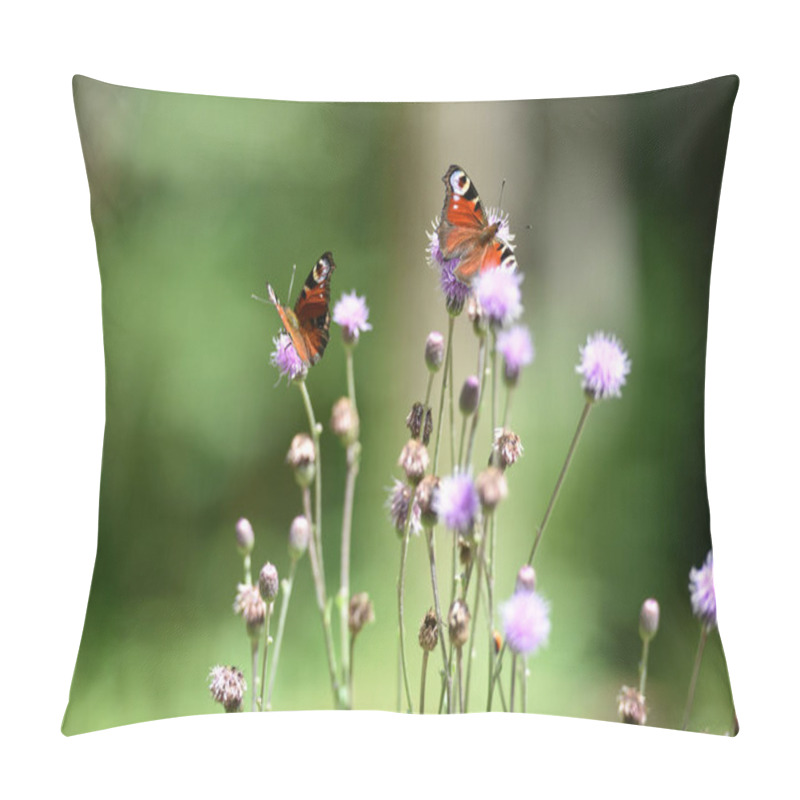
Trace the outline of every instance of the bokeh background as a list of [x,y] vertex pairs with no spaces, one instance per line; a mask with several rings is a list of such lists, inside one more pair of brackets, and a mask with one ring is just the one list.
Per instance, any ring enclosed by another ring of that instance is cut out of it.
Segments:
[[[527,323],[535,333],[536,362],[524,372],[513,405],[512,426],[522,437],[526,453],[509,474],[511,492],[501,511],[497,594],[507,598],[557,477],[584,401],[575,367],[586,335],[600,329],[619,334],[633,362],[623,396],[595,408],[537,557],[538,586],[551,603],[551,644],[532,660],[527,705],[534,712],[615,720],[618,688],[637,683],[639,607],[648,595],[661,603],[661,628],[651,647],[648,682],[649,725],[679,727],[699,635],[689,604],[688,573],[710,549],[703,438],[703,389],[710,263],[731,106],[739,82],[733,76],[682,88],[622,97],[458,104],[316,104],[202,97],[127,89],[77,76],[74,87],[102,279],[107,413],[100,496],[98,550],[86,619],[63,729],[67,734],[164,717],[221,711],[206,690],[211,665],[249,664],[249,642],[231,608],[242,569],[233,541],[235,520],[246,515],[256,528],[255,567],[267,560],[288,571],[287,532],[301,499],[284,459],[292,435],[306,427],[299,392],[277,381],[268,357],[280,325],[276,312],[250,299],[270,281],[286,303],[293,264],[296,289],[322,251],[334,253],[333,299],[352,289],[367,297],[373,328],[355,350],[363,449],[354,520],[351,590],[370,592],[377,621],[360,635],[355,659],[357,708],[394,710],[397,696],[395,583],[401,548],[384,509],[410,407],[425,391],[424,343],[429,330],[446,331],[447,318],[435,271],[425,263],[426,232],[441,209],[445,168],[456,162],[468,171],[488,206],[501,200],[516,237]],[[276,709],[327,709],[331,704],[324,650],[307,559],[298,569],[275,692]],[[715,631],[706,648],[690,727],[720,734],[730,729],[733,703],[720,638]],[[325,557],[329,595],[336,593],[345,453],[327,429],[322,435]],[[421,659],[415,630],[431,602],[425,547],[411,541],[406,607],[411,686],[417,687]],[[327,421],[333,401],[346,392],[343,348],[335,328],[328,350],[307,380],[318,418]],[[474,369],[477,345],[465,317],[456,322],[456,386]],[[472,692],[485,686],[485,663],[477,658]],[[485,415],[476,456],[487,455],[489,434]],[[438,531],[438,552],[449,553],[445,531]]]

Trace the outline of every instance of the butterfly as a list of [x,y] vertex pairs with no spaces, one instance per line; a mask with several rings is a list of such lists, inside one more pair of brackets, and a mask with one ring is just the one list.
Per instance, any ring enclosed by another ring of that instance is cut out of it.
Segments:
[[271,285],[267,285],[270,300],[276,308],[286,331],[290,338],[300,359],[308,366],[316,364],[322,356],[329,340],[329,332],[331,317],[329,308],[330,298],[330,282],[335,266],[331,252],[326,252],[318,260],[310,272],[296,302],[293,310],[284,306],[279,302]]
[[513,269],[517,265],[511,246],[497,236],[500,226],[499,220],[490,224],[474,184],[463,169],[456,165],[451,165],[442,179],[447,189],[440,223],[437,230],[440,251],[445,260],[460,259],[453,272],[461,282],[468,283],[477,273],[500,267]]

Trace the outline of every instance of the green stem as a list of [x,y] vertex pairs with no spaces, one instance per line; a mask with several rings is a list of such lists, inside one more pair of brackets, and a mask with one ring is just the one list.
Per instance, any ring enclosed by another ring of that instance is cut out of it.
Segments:
[[514,712],[515,696],[515,688],[517,668],[517,655],[515,652],[512,657],[512,668],[511,681],[509,705],[509,711],[513,713]]
[[640,672],[640,680],[639,691],[642,696],[645,696],[645,692],[647,672],[647,668],[649,645],[649,639],[645,639],[643,642],[643,647],[639,670]]
[[[455,470],[456,466],[455,455],[455,427],[454,404],[454,372],[453,359],[451,355],[449,366],[449,405],[450,427],[450,438],[451,470]],[[454,319],[451,316],[451,321]]]
[[259,705],[260,710],[265,711],[264,698],[266,683],[269,637],[269,629],[271,616],[273,608],[273,602],[268,602],[267,607],[264,634],[264,647],[261,678]]
[[464,691],[464,712],[468,707],[469,692],[471,673],[471,666],[474,659],[474,640],[477,627],[477,623],[481,593],[481,585],[483,576],[485,537],[482,532],[477,554],[478,572],[476,581],[474,607],[473,610],[473,623],[471,627],[467,653],[467,662],[466,679]]
[[244,581],[246,585],[252,585],[251,568],[251,557],[249,553],[244,555],[243,559],[244,565]]
[[254,712],[257,710],[257,700],[258,650],[258,637],[254,635],[251,639],[252,671],[251,711]]
[[523,713],[527,713],[527,680],[528,674],[526,657],[524,655],[520,661],[521,679],[521,688],[522,710]]
[[532,564],[536,550],[549,520],[578,444],[590,411],[593,404],[593,400],[587,400],[580,417],[577,428],[571,443],[564,463],[555,486],[542,521],[538,528],[528,561],[528,565]]
[[455,317],[450,316],[449,321],[445,360],[443,375],[442,385],[436,430],[432,475],[438,474],[438,462],[441,433],[443,419],[445,398],[449,372],[452,359],[452,346]]
[[452,682],[450,674],[445,638],[446,633],[442,616],[438,588],[436,565],[434,529],[428,527],[427,532],[430,569],[435,611],[439,633],[439,639],[443,661],[443,668],[445,672],[445,682],[448,714],[452,712]]
[[481,382],[477,408],[473,414],[469,437],[468,441],[467,452],[464,462],[464,469],[471,463],[473,447],[478,425],[480,415],[480,411],[483,401],[486,380],[486,374],[489,370],[486,357],[486,338],[482,337],[480,343],[479,348],[478,373]]
[[422,716],[424,713],[424,708],[427,667],[429,652],[424,649],[422,659],[420,693],[419,712]]
[[316,537],[317,553],[321,573],[324,581],[324,560],[323,556],[321,527],[322,519],[322,498],[321,479],[322,473],[320,439],[319,440],[320,428],[316,421],[309,393],[305,381],[296,382],[301,392],[315,449],[315,468],[314,477],[315,499],[315,512],[316,526],[312,527],[312,535]]
[[686,730],[687,728],[693,704],[697,680],[704,649],[710,628],[704,624],[702,628],[689,689],[686,705],[683,718],[682,729]]
[[269,686],[267,694],[266,709],[271,710],[272,695],[275,682],[288,609],[290,599],[293,586],[294,578],[296,572],[297,560],[292,558],[289,577],[282,582],[282,588],[281,607],[279,616],[278,627],[273,654],[273,660],[270,672]]
[[413,513],[413,506],[417,489],[413,489],[410,494],[406,517],[404,534],[402,540],[400,570],[397,583],[398,603],[399,636],[401,667],[408,709],[408,713],[413,713],[413,706],[408,675],[405,648],[404,613],[404,598],[405,576],[411,520]]

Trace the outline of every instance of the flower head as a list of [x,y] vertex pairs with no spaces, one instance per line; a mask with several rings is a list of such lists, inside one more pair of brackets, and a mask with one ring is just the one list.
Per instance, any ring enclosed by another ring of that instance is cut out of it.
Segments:
[[459,648],[468,642],[469,635],[469,628],[471,617],[469,609],[466,603],[459,599],[455,599],[451,605],[448,614],[448,631],[450,640],[454,647]]
[[209,689],[214,700],[222,704],[226,712],[236,712],[241,710],[243,695],[246,690],[246,684],[242,672],[235,667],[218,665],[213,668],[209,675]]
[[470,295],[472,290],[469,284],[464,283],[455,276],[454,271],[459,262],[459,259],[454,259],[444,263],[440,272],[440,287],[445,296],[447,310],[453,316],[458,316],[461,312],[467,299]]
[[493,457],[499,465],[502,470],[514,464],[519,459],[523,452],[523,447],[519,436],[511,430],[503,428],[496,428],[494,434],[493,453]]
[[348,612],[348,627],[351,633],[355,636],[363,629],[366,624],[374,621],[374,610],[372,602],[366,592],[355,595],[350,599]]
[[370,331],[372,327],[368,322],[369,311],[364,298],[358,297],[354,291],[349,294],[344,294],[335,305],[333,313],[333,321],[342,327],[344,340],[348,344],[352,344],[358,341],[360,332]]
[[640,612],[640,621],[639,626],[640,636],[643,641],[649,641],[654,637],[658,630],[660,614],[660,607],[658,601],[653,598],[648,598],[643,603]]
[[[389,511],[390,518],[397,532],[402,536],[405,532],[409,504],[414,489],[401,481],[394,479],[394,485],[389,491],[389,496],[387,504]],[[411,533],[418,535],[422,529],[420,518],[421,514],[419,505],[415,498],[413,505],[411,517],[409,525]]]
[[586,345],[580,348],[581,362],[576,368],[576,372],[583,376],[582,388],[591,400],[599,400],[604,398],[621,396],[621,388],[626,382],[626,377],[630,371],[631,363],[620,342],[615,336],[598,332],[588,337]]
[[550,631],[549,605],[537,592],[520,589],[501,608],[504,631],[507,643],[512,652],[524,655],[532,654],[546,644]]
[[471,532],[480,504],[479,496],[472,479],[468,474],[458,473],[442,479],[434,501],[434,507],[441,521],[452,530],[466,534]]
[[282,331],[278,336],[273,338],[275,348],[270,357],[270,363],[278,369],[281,377],[285,376],[291,381],[304,379],[307,373],[307,367],[298,354],[288,334]]
[[435,649],[438,643],[439,631],[437,619],[433,609],[431,607],[424,617],[419,631],[418,640],[421,647],[424,651],[429,652]]
[[242,555],[247,555],[253,550],[254,542],[254,532],[251,523],[245,518],[240,518],[236,525],[236,537],[237,547]]
[[309,545],[311,534],[311,529],[308,520],[305,516],[299,515],[292,520],[288,540],[289,551],[291,559],[295,561],[301,557],[306,551]]
[[632,724],[645,725],[647,716],[644,696],[636,689],[632,687],[623,686],[617,698],[618,702],[618,713],[621,721],[628,724]]
[[497,326],[506,327],[517,319],[522,313],[521,293],[520,286],[522,279],[521,273],[510,269],[502,268],[497,268],[481,273],[474,282],[476,299],[489,322]]
[[277,568],[268,561],[263,566],[260,572],[258,581],[260,593],[268,602],[274,600],[278,593],[279,589],[279,578]]
[[436,373],[441,367],[443,363],[445,354],[445,344],[443,335],[437,331],[431,331],[427,337],[425,347],[425,359],[426,365],[430,372]]
[[691,568],[689,587],[693,614],[709,629],[713,629],[717,622],[717,614],[715,592],[713,580],[713,556],[710,550],[701,568]]
[[247,584],[238,584],[238,590],[233,608],[235,613],[241,615],[245,620],[248,633],[252,638],[259,635],[266,618],[266,604],[260,595],[258,587]]
[[522,325],[516,325],[508,330],[500,332],[497,337],[497,349],[504,359],[504,377],[507,384],[512,385],[516,384],[521,368],[532,363],[535,354],[532,339],[528,328]]

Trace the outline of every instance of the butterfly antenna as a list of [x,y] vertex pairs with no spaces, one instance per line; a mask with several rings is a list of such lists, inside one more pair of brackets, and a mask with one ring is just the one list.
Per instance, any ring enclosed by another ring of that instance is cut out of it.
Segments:
[[253,299],[265,304],[270,305],[272,304],[267,300],[255,294],[251,294],[251,299]]
[[502,200],[504,189],[506,183],[506,179],[503,179],[501,185],[498,204],[498,209],[499,211],[502,207]]
[[292,273],[290,281],[289,289],[287,294],[287,298],[292,298],[292,292],[296,271],[296,263],[292,269]]

